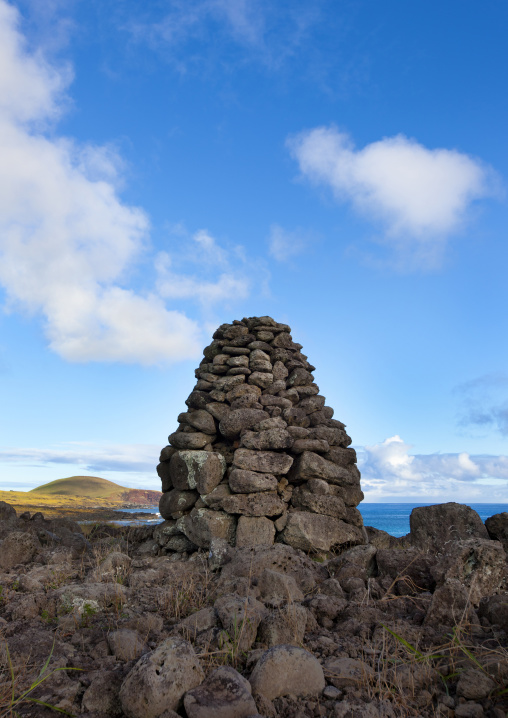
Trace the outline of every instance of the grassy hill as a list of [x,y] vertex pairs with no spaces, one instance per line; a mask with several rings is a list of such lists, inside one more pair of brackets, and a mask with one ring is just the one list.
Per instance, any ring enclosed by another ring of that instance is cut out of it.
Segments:
[[54,495],[77,496],[95,498],[120,498],[123,493],[132,491],[132,489],[127,488],[105,479],[91,476],[74,476],[66,478],[59,479],[43,485],[32,490],[28,493],[34,493],[47,495]]

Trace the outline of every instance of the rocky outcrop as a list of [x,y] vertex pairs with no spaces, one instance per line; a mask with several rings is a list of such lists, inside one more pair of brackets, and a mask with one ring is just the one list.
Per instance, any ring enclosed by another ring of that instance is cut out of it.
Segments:
[[[15,677],[15,697],[30,687],[49,657],[48,677],[30,697],[82,718],[204,718],[209,715],[221,718],[321,718],[435,716],[501,718],[508,710],[505,688],[508,680],[508,601],[505,552],[499,540],[474,537],[448,541],[438,552],[421,549],[408,537],[391,548],[359,543],[327,557],[302,551],[280,541],[233,547],[227,539],[211,535],[209,549],[192,542],[176,527],[191,514],[146,528],[103,526],[90,534],[86,552],[75,553],[70,522],[46,522],[42,516],[20,518],[7,509],[0,527],[9,556],[18,551],[8,568],[0,569],[0,662],[9,653]],[[160,534],[193,545],[189,551],[158,555],[160,543],[153,538]],[[238,524],[253,522],[261,539],[271,518],[241,515]],[[472,510],[444,508],[450,520]],[[38,708],[20,706],[19,715],[39,715]],[[52,527],[53,540],[42,542],[39,538]]]
[[221,326],[214,334],[212,343],[203,350],[204,358],[196,372],[197,383],[187,400],[188,410],[178,416],[179,427],[169,436],[169,445],[162,450],[157,470],[162,482],[161,515],[168,522],[174,521],[177,529],[157,535],[162,554],[175,551],[175,537],[180,533],[196,546],[208,548],[214,535],[240,547],[281,542],[309,552],[321,553],[367,542],[362,520],[356,507],[363,497],[354,449],[342,423],[335,419],[314,381],[313,367],[302,352],[302,346],[293,341],[289,326],[275,322],[271,317],[252,317]]

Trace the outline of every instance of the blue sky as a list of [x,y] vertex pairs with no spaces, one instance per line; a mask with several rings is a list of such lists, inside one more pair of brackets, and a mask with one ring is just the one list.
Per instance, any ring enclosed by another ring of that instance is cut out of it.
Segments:
[[228,0],[140,1],[0,1],[0,487],[24,490],[70,474],[97,474],[127,486],[159,488],[154,464],[194,383],[193,370],[216,325],[244,316],[268,314],[290,326],[316,368],[315,377],[336,416],[347,424],[359,457],[367,501],[508,501],[507,245],[507,95],[506,4],[498,1],[436,3]]

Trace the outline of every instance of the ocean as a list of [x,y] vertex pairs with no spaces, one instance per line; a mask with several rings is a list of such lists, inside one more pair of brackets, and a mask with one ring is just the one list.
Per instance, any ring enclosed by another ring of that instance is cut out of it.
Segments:
[[[398,537],[405,535],[409,532],[409,517],[412,509],[418,506],[426,506],[435,505],[436,501],[432,503],[361,503],[358,507],[362,515],[365,525],[383,530],[392,535]],[[502,504],[473,503],[467,504],[478,513],[483,522],[487,518],[495,514],[508,511],[508,504]]]
[[[363,517],[364,525],[383,530],[392,535],[398,537],[409,533],[409,517],[412,509],[418,506],[428,506],[433,505],[437,502],[431,503],[362,503],[358,507]],[[479,514],[482,521],[495,514],[508,511],[508,504],[467,504]],[[124,509],[123,512],[136,513],[157,513],[157,517],[144,521],[138,519],[131,521],[118,521],[119,524],[159,523],[162,519],[158,513],[158,506],[149,508]]]

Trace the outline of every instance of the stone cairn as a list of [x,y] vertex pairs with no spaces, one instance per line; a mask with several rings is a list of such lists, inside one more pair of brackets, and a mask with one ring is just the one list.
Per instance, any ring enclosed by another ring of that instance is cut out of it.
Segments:
[[321,553],[367,542],[361,514],[356,507],[363,498],[355,451],[343,423],[332,418],[334,409],[327,407],[311,372],[315,369],[301,352],[303,345],[293,342],[290,327],[265,316],[248,318],[220,326],[214,334],[212,343],[203,350],[204,357],[196,372],[197,384],[186,401],[188,410],[178,416],[179,428],[169,436],[169,445],[162,450],[157,471],[162,481],[160,512],[165,521],[157,527],[155,535],[163,553],[191,551],[210,547],[213,539],[221,539],[236,547],[273,544],[275,540],[308,552]]

